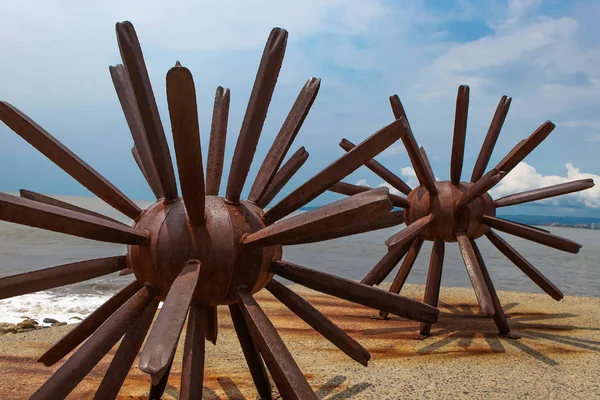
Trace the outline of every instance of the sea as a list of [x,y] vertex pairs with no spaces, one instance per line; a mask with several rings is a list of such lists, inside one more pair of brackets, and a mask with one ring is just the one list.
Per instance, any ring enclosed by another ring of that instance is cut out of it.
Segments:
[[[124,245],[107,244],[4,222],[0,222],[0,278],[12,275],[78,261],[125,254],[126,249]],[[499,233],[540,271],[560,288],[566,296],[596,297],[600,295],[600,230],[555,227],[544,227],[554,234],[581,243],[582,248],[578,254],[567,253],[505,234]],[[35,293],[0,300],[0,322],[16,323],[27,317],[42,321],[46,318],[72,323],[87,316],[119,290],[133,280],[133,275],[121,276],[116,273],[89,281]],[[283,256],[285,260],[311,268],[353,280],[361,280],[387,251],[384,241],[405,226],[401,225],[368,233],[311,244],[284,246]],[[482,237],[477,240],[496,289],[526,292],[543,293],[536,285],[497,250],[486,238]],[[446,244],[442,280],[442,286],[467,287],[471,286],[462,258],[455,242]],[[101,201],[95,198],[68,196],[52,196],[126,222],[132,222]],[[406,283],[425,284],[432,242],[425,242]],[[387,279],[391,281],[396,273],[397,267]],[[143,208],[151,202],[137,202]]]

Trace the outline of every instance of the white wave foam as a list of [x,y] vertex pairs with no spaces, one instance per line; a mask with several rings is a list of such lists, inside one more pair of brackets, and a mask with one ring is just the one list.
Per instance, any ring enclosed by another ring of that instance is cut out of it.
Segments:
[[98,296],[78,295],[57,295],[56,293],[42,292],[28,294],[8,299],[0,300],[0,322],[17,323],[22,321],[24,316],[37,320],[41,325],[49,325],[42,322],[44,318],[52,318],[58,321],[72,323],[79,322],[74,317],[83,319],[91,313],[109,298],[111,295]]

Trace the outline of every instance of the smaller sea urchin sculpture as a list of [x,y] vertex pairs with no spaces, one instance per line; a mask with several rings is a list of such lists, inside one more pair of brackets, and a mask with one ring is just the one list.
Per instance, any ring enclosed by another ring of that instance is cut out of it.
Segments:
[[[39,360],[49,367],[81,345],[30,398],[35,399],[64,399],[122,337],[121,342],[95,395],[95,399],[115,399],[143,343],[138,367],[151,376],[150,399],[159,399],[164,392],[178,342],[186,317],[188,321],[184,347],[180,399],[200,399],[202,395],[206,339],[217,342],[217,306],[227,305],[245,357],[260,397],[271,399],[271,385],[263,362],[284,399],[317,399],[274,327],[252,295],[265,287],[287,307],[353,359],[365,365],[371,356],[364,348],[294,292],[272,278],[277,275],[324,293],[430,324],[437,320],[438,309],[417,301],[334,276],[282,261],[282,245],[321,241],[399,224],[402,214],[392,211],[387,189],[375,189],[283,220],[399,139],[406,127],[400,120],[386,126],[305,183],[267,211],[262,211],[307,159],[308,153],[302,148],[280,167],[315,98],[321,81],[312,78],[306,83],[262,164],[247,201],[240,200],[284,56],[288,32],[275,28],[267,42],[234,153],[225,197],[219,197],[229,106],[229,90],[217,89],[205,180],[201,153],[195,87],[190,71],[178,64],[166,74],[167,97],[182,194],[180,199],[171,158],[136,32],[129,22],[117,24],[117,37],[124,64],[111,68],[112,78],[135,144],[132,152],[158,201],[144,211],[42,128],[10,104],[0,102],[0,117],[8,126],[101,199],[135,221],[132,227],[98,214],[36,193],[21,191],[21,198],[0,193],[0,216],[2,220],[105,242],[128,244],[127,255],[79,262],[0,279],[0,299],[84,281],[119,271],[134,273],[135,280],[94,312],[45,353]],[[159,301],[165,302],[150,331]]]
[[[563,293],[491,228],[563,251],[577,253],[581,246],[575,242],[555,236],[545,230],[501,219],[495,216],[497,208],[544,199],[587,189],[595,185],[592,179],[584,179],[528,191],[493,200],[487,192],[495,186],[550,134],[555,126],[548,120],[526,139],[517,144],[510,153],[488,172],[484,174],[512,100],[505,96],[501,98],[477,160],[469,182],[461,182],[469,100],[469,86],[461,85],[458,90],[450,170],[450,181],[436,181],[424,149],[419,148],[410,128],[406,129],[401,137],[421,186],[412,189],[398,177],[373,159],[364,164],[392,186],[408,197],[389,196],[395,205],[404,208],[405,229],[395,234],[386,241],[388,252],[363,279],[361,283],[369,285],[380,284],[403,258],[404,259],[389,291],[398,294],[403,287],[424,241],[434,241],[429,267],[424,299],[426,303],[437,307],[441,281],[445,243],[457,241],[480,307],[480,313],[486,316],[492,316],[500,333],[509,334],[510,328],[479,249],[474,241],[484,235],[510,260],[543,290],[556,300],[563,299]],[[328,190],[347,195],[352,195],[372,189],[341,182]],[[403,106],[398,96],[390,96],[390,102],[395,118],[408,122]],[[431,323],[421,323],[421,338],[430,335]],[[339,145],[346,151],[352,151],[355,145],[344,139]],[[383,309],[379,314],[385,319],[388,313]]]

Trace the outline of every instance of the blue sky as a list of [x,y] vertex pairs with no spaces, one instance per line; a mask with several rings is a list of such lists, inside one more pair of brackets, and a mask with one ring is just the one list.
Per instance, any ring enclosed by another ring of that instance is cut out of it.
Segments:
[[[387,97],[397,93],[402,100],[418,142],[426,148],[436,176],[447,180],[456,93],[459,84],[469,84],[471,101],[463,178],[468,178],[500,96],[512,96],[512,106],[490,164],[495,164],[518,142],[550,118],[557,126],[553,134],[492,192],[495,197],[539,186],[599,175],[600,110],[600,3],[591,1],[522,0],[506,1],[381,1],[377,0],[235,1],[105,1],[47,0],[6,2],[0,15],[0,100],[6,100],[29,115],[132,198],[142,200],[153,197],[130,154],[132,141],[111,82],[107,66],[121,63],[113,27],[117,21],[132,20],[140,38],[169,142],[172,147],[165,95],[165,74],[178,59],[195,74],[202,142],[207,149],[214,92],[218,84],[231,89],[231,109],[223,186],[264,43],[275,25],[289,30],[288,48],[274,97],[245,190],[247,194],[259,165],[304,82],[313,75],[322,79],[320,92],[291,152],[304,144],[310,154],[309,160],[282,193],[287,193],[343,154],[337,143],[344,137],[358,143],[393,120]],[[50,194],[88,195],[87,191],[2,124],[0,128],[0,190],[12,192],[22,188]],[[531,206],[517,206],[505,212],[600,216],[600,188]],[[411,183],[416,183],[405,151],[398,142],[377,159]],[[383,182],[363,167],[346,179],[351,183],[363,182],[376,187]],[[339,198],[326,192],[311,204],[318,205]]]

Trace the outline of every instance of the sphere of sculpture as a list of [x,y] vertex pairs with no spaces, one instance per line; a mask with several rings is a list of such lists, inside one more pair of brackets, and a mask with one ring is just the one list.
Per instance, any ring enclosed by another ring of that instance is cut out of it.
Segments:
[[448,181],[439,181],[435,183],[437,191],[437,196],[431,196],[429,191],[422,185],[411,191],[407,198],[410,205],[405,211],[406,226],[430,214],[435,215],[435,220],[421,234],[425,240],[441,240],[447,242],[456,242],[456,231],[463,231],[471,239],[476,239],[489,232],[489,227],[482,223],[482,215],[495,217],[495,207],[492,199],[489,194],[485,193],[472,202],[463,207],[458,207],[457,203],[460,198],[473,184],[469,182],[460,182],[457,186]]
[[144,246],[128,246],[128,261],[135,274],[138,281],[148,284],[157,290],[157,297],[164,300],[173,282],[187,263],[196,261],[201,264],[199,282],[207,282],[198,285],[194,294],[195,299],[213,305],[223,305],[235,303],[235,291],[241,287],[246,287],[254,294],[267,284],[272,276],[269,272],[269,267],[272,261],[282,259],[282,246],[272,246],[253,249],[243,249],[239,241],[244,235],[255,232],[265,227],[262,217],[263,210],[246,200],[235,205],[218,196],[206,196],[205,223],[200,226],[193,226],[188,219],[183,200],[167,203],[159,201],[147,209],[136,223],[135,227],[147,231],[151,239]]

